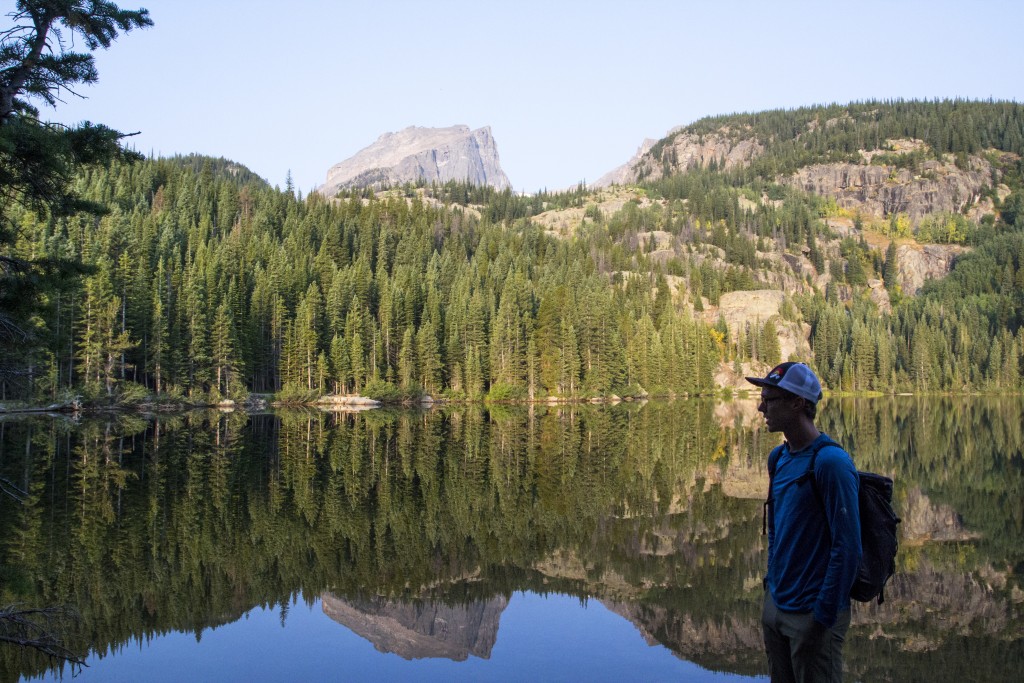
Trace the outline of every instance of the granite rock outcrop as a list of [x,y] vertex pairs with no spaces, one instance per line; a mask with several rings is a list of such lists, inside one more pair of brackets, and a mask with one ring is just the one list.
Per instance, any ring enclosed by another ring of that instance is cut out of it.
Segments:
[[646,180],[654,180],[695,167],[709,167],[713,163],[721,170],[744,166],[764,152],[764,147],[758,139],[725,129],[719,133],[702,135],[682,132],[673,133],[640,155],[638,159],[630,164],[628,172],[619,173],[620,183],[625,184]]
[[820,164],[803,167],[790,176],[780,178],[780,182],[817,195],[834,198],[839,207],[877,218],[885,218],[897,214],[906,214],[914,225],[928,215],[939,213],[960,213],[981,200],[981,192],[991,180],[992,174],[991,164],[978,157],[970,157],[968,169],[960,169],[950,160],[925,160],[916,172],[887,166],[842,163],[838,164]]
[[376,189],[411,182],[442,183],[450,181],[466,181],[475,185],[488,185],[500,190],[510,187],[509,181],[501,167],[496,144],[489,127],[472,130],[463,124],[444,128],[409,127],[400,131],[385,133],[372,144],[346,160],[334,165],[328,170],[325,183],[316,190],[326,196],[334,196],[339,190],[367,187]]
[[915,295],[927,279],[943,277],[949,273],[956,258],[967,251],[967,248],[957,245],[931,245],[902,245],[896,248],[897,264],[896,275],[897,283],[904,294]]

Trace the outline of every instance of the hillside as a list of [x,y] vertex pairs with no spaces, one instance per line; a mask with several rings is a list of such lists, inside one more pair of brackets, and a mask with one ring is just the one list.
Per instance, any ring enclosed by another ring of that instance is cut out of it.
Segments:
[[[509,191],[454,181],[300,197],[270,187],[221,160],[149,160],[91,172],[77,182],[83,196],[111,207],[103,218],[48,220],[25,210],[18,250],[57,259],[79,253],[90,270],[78,281],[52,285],[31,325],[33,339],[7,361],[25,370],[20,381],[4,376],[4,396],[56,401],[75,394],[96,401],[142,401],[153,395],[201,402],[240,399],[255,391],[302,402],[329,393],[414,398],[424,395],[461,400],[548,400],[710,394],[724,387],[746,388],[741,377],[789,357],[810,361],[833,391],[1019,391],[1024,347],[1024,236],[1020,106],[1011,104],[927,102],[834,106],[703,120],[660,141],[642,158],[634,185],[521,197]],[[707,153],[698,157],[681,153],[698,142]]]

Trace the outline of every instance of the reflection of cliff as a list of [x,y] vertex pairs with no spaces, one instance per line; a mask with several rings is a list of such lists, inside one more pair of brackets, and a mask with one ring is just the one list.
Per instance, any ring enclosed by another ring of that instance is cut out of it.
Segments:
[[870,625],[873,629],[872,638],[891,638],[901,642],[901,649],[912,651],[935,650],[952,635],[961,634],[983,635],[1018,639],[1024,636],[1024,624],[1017,623],[1013,616],[1015,594],[1006,595],[1007,574],[991,567],[981,567],[977,573],[954,571],[926,560],[920,560],[912,573],[897,573],[886,589],[886,602],[881,605],[871,603],[855,606],[853,625]]
[[980,534],[974,533],[964,528],[963,521],[960,514],[949,505],[933,503],[927,495],[918,487],[912,487],[907,490],[905,499],[902,503],[901,515],[902,519],[902,537],[905,542],[918,543],[928,541],[960,541],[980,538]]
[[678,612],[658,605],[601,601],[608,609],[630,621],[650,645],[662,644],[667,647],[679,658],[696,663],[711,670],[728,671],[735,673],[761,674],[765,667],[762,634],[759,620],[735,615],[722,615],[717,619],[702,615]]
[[397,654],[405,659],[434,658],[446,658],[458,661],[466,660],[470,654],[487,660],[496,641],[500,617],[508,602],[506,598],[501,596],[463,606],[450,606],[431,601],[403,602],[381,598],[362,600],[352,600],[325,593],[322,597],[323,610],[326,615],[371,642],[378,651]]
[[[123,426],[87,421],[68,434],[50,424],[9,425],[0,431],[0,451],[21,454],[30,443],[32,458],[0,458],[0,475],[27,483],[29,503],[1,508],[0,569],[11,586],[35,587],[31,594],[7,598],[75,604],[88,634],[72,641],[84,652],[91,642],[110,649],[173,629],[204,630],[260,605],[288,605],[296,592],[395,595],[422,588],[464,608],[324,597],[324,611],[386,651],[406,657],[489,657],[506,597],[517,591],[556,592],[605,602],[651,639],[711,670],[756,671],[763,668],[758,621],[766,543],[761,531],[767,454],[780,439],[756,421],[750,400],[733,402],[719,414],[711,401],[549,408],[412,413],[386,411],[328,416],[312,411],[244,418],[195,414],[157,421],[139,436]],[[1019,491],[1024,490],[1021,401],[929,399],[831,399],[820,414],[823,429],[854,449],[859,467],[894,475],[903,525],[899,572],[881,609],[858,608],[847,652],[859,680],[921,680],[907,671],[935,672],[929,681],[1012,680],[1024,666],[1024,550]],[[0,648],[0,681],[47,668],[43,660],[26,665],[11,648]],[[982,676],[963,670],[968,655],[989,669]]]

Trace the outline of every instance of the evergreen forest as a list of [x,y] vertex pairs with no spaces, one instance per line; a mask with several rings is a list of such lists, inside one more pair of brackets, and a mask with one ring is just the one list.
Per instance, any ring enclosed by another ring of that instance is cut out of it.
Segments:
[[[1,400],[119,402],[243,400],[254,392],[300,403],[333,393],[385,399],[524,400],[711,394],[719,371],[758,372],[781,360],[779,326],[806,325],[812,364],[833,391],[1018,391],[1024,358],[1024,165],[1024,110],[1016,103],[949,100],[857,103],[708,118],[681,130],[696,135],[723,130],[765,141],[764,152],[741,170],[710,164],[675,170],[664,140],[651,153],[662,154],[666,173],[623,189],[629,198],[615,211],[602,211],[600,192],[581,187],[526,196],[460,183],[353,191],[331,198],[272,187],[235,161],[195,156],[140,159],[120,157],[80,166],[70,182],[75,195],[103,212],[57,212],[45,205],[10,202],[2,208],[13,237],[0,242],[6,256],[27,262],[73,264],[56,278],[4,272],[5,287],[34,278],[27,294],[6,303],[5,320],[25,335],[5,338]],[[779,176],[809,164],[848,160],[864,149],[880,151],[870,163],[916,169],[929,159],[951,159],[959,166],[987,160],[993,180],[981,193],[993,209],[978,221],[956,213],[909,223],[904,216],[870,217],[852,213],[830,200],[781,183]],[[896,239],[905,244],[951,243],[967,247],[948,276],[931,281],[913,297],[892,286]],[[728,291],[784,290],[779,316],[731,327],[706,315]],[[831,275],[826,287],[790,271],[778,256],[807,257],[816,272]],[[868,294],[870,279],[883,280],[893,305],[885,311]],[[578,217],[569,231],[551,230],[542,219],[555,211]],[[908,155],[885,152],[893,138],[914,138],[925,143]],[[827,220],[838,215],[854,218],[855,235],[838,235]],[[869,232],[890,239],[888,250],[864,238]]]

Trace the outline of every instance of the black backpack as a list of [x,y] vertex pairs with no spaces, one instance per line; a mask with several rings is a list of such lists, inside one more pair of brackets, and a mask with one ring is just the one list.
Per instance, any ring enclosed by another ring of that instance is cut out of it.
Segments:
[[[884,587],[895,571],[895,559],[898,547],[897,526],[901,521],[892,507],[893,481],[889,478],[875,473],[858,471],[859,483],[859,509],[861,526],[862,557],[850,595],[852,599],[862,602],[868,602],[877,598],[878,605],[884,602]],[[814,475],[814,467],[819,450],[828,445],[840,446],[835,441],[825,438],[813,449],[807,471],[796,480],[797,485],[810,479],[817,498],[824,508],[824,503]],[[775,450],[770,458],[768,467],[770,480],[774,478],[779,451]],[[765,511],[770,500],[765,502]]]

